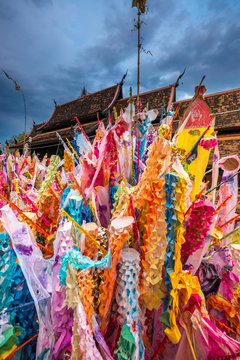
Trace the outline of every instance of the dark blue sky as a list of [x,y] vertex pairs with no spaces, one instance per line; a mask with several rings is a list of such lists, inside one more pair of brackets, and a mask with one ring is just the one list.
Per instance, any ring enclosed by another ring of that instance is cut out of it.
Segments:
[[[89,1],[71,0],[0,0],[0,71],[4,70],[17,80],[25,94],[27,105],[27,131],[31,129],[33,120],[38,123],[48,120],[54,109],[54,98],[58,104],[74,99],[79,96],[84,85],[90,93],[110,86],[120,81],[127,68],[128,72],[124,87],[124,96],[128,95],[129,85],[136,91],[137,61],[136,32],[131,32],[134,16],[136,19],[136,8],[131,9],[131,0],[93,0]],[[146,24],[142,26],[143,47],[152,52],[153,56],[141,54],[141,91],[147,91],[171,84],[187,65],[187,70],[177,94],[179,98],[187,98],[192,96],[194,87],[201,79],[202,75],[206,75],[205,83],[208,93],[240,87],[240,0],[148,0],[149,13],[143,17]],[[0,74],[0,140],[3,144],[6,139],[24,130],[24,108],[21,94],[14,90],[13,83]]]

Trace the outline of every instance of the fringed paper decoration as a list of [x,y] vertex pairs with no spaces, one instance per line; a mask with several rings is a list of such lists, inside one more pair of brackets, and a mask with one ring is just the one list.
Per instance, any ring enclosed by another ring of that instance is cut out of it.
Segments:
[[166,203],[165,204],[166,209],[165,214],[167,226],[167,231],[166,235],[167,241],[167,245],[165,259],[165,283],[167,290],[167,294],[164,300],[164,306],[163,310],[166,311],[168,307],[170,299],[171,283],[170,277],[170,273],[174,271],[174,249],[175,245],[176,233],[175,227],[177,220],[175,208],[176,200],[175,193],[176,183],[178,182],[178,178],[174,173],[169,173],[165,175],[165,182],[164,187]]
[[164,124],[160,125],[160,126],[158,130],[158,135],[160,138],[164,138],[168,139],[167,138],[170,133],[170,129],[168,125],[167,124]]
[[187,191],[187,184],[185,179],[181,177],[180,176],[176,189],[176,199],[175,208],[177,219],[177,227],[175,228],[176,236],[175,244],[174,249],[174,272],[177,273],[181,273],[183,268],[181,260],[181,250],[183,243],[184,245],[185,240],[184,236],[185,230],[183,226],[184,220],[184,214],[186,210],[186,206],[185,202]]
[[114,183],[110,178],[109,183],[109,190],[111,209],[112,209],[115,202],[115,199],[114,199],[116,192],[118,188],[118,185],[114,185]]
[[7,155],[7,159],[8,173],[10,185],[11,185],[12,179],[12,171],[11,162],[10,155]]
[[139,293],[138,288],[138,279],[140,267],[139,266],[139,259],[140,261],[139,253],[134,249],[130,248],[126,248],[122,250],[119,266],[118,273],[116,284],[115,299],[118,306],[117,308],[118,316],[117,320],[121,326],[125,325],[125,324],[129,326],[133,335],[135,339],[136,346],[136,350],[134,354],[133,359],[139,360],[144,358],[144,354],[142,341],[140,335],[139,307],[138,302]]
[[56,174],[58,165],[60,161],[60,160],[59,156],[53,155],[52,154],[50,161],[50,162],[45,179],[41,186],[40,191],[39,189],[39,194],[42,195],[47,189],[48,191],[48,185],[52,186],[51,185],[51,184]]
[[156,180],[152,185],[152,198],[149,199],[150,203],[146,217],[145,234],[143,238],[144,240],[142,265],[143,269],[141,276],[141,283],[140,287],[141,293],[140,297],[141,301],[149,310],[158,309],[162,302],[161,298],[163,297],[164,291],[164,287],[162,287],[162,269],[163,269],[165,253],[167,244],[166,233],[167,228],[166,225],[164,212],[165,208],[164,185],[164,180]]
[[186,182],[184,178],[180,178],[180,182],[177,184],[176,193],[176,213],[178,221],[178,225],[176,229],[176,236],[174,252],[174,271],[170,274],[171,282],[172,289],[170,293],[171,297],[171,308],[169,312],[169,324],[168,324],[162,320],[167,327],[165,330],[165,332],[168,337],[173,344],[177,344],[181,338],[181,334],[177,325],[177,317],[179,312],[180,302],[180,296],[181,298],[181,304],[186,304],[190,298],[191,294],[202,294],[198,278],[195,275],[193,278],[191,271],[182,271],[181,254],[182,243],[183,245],[185,240],[183,235],[184,233],[184,229],[182,225],[184,218],[184,213],[186,209],[185,200],[187,189]]
[[71,228],[72,224],[69,222],[59,226],[57,233],[56,238],[54,242],[54,255],[53,275],[52,277],[53,283],[51,305],[51,316],[53,328],[55,334],[56,340],[53,350],[53,356],[52,360],[57,360],[62,357],[65,351],[71,347],[71,341],[73,321],[73,313],[72,309],[68,309],[66,302],[66,290],[64,286],[60,284],[59,279],[59,272],[61,265],[62,261],[62,257],[66,252],[72,248],[73,244],[73,240],[71,234]]
[[72,154],[73,153],[71,153],[67,150],[65,150],[64,153],[64,168],[66,173],[72,172],[74,169],[74,158]]
[[202,138],[199,144],[200,147],[201,145],[204,149],[209,150],[212,148],[216,147],[218,143],[217,140],[217,138]]
[[[139,133],[140,133],[139,142],[139,157],[141,161],[144,153],[145,147],[147,141],[147,137],[148,131],[151,121],[155,119],[157,115],[158,112],[156,110],[155,116],[151,117],[150,118],[148,112],[147,115],[143,114],[146,116],[146,119],[141,122],[140,123],[138,127]],[[150,139],[148,138],[148,140],[152,140]],[[155,110],[151,111],[154,112],[154,111]],[[149,147],[149,144],[148,145]]]
[[31,163],[29,167],[29,173],[33,176],[34,176],[35,170],[37,163],[37,157],[35,156],[34,155]]
[[71,355],[71,359],[76,360],[82,360],[83,351],[81,350],[85,350],[80,348],[80,337],[78,332],[77,313],[77,308],[78,304],[80,301],[79,293],[77,283],[77,269],[75,269],[69,265],[68,265],[66,277],[66,303],[69,309],[72,309],[73,313],[73,322],[71,342],[72,348]]
[[[93,301],[92,305],[94,309],[97,313],[100,305],[100,287],[102,282],[104,270],[97,268],[95,268],[93,272],[92,279],[92,291]],[[108,247],[108,239],[109,235],[107,230],[103,228],[98,228],[97,239],[98,242],[106,251]],[[101,257],[100,255],[99,258]]]
[[93,338],[92,333],[88,324],[84,309],[84,308],[81,302],[79,302],[77,306],[77,330],[79,335],[80,343],[80,348],[82,352],[82,360],[90,360],[94,359],[99,360],[103,360],[103,359],[97,347]]
[[132,360],[135,352],[136,346],[134,336],[133,336],[129,327],[130,326],[124,325],[121,331],[121,334],[118,343],[118,348],[115,352],[116,356],[116,360]]
[[[177,317],[179,312],[179,308],[181,304],[187,304],[191,294],[199,294],[203,295],[201,292],[200,284],[198,279],[195,275],[193,278],[191,271],[185,271],[178,274],[174,272],[170,274],[172,286],[171,294],[172,300],[172,305],[169,318],[170,326],[165,329],[165,332],[170,340],[173,344],[177,344],[181,338],[181,334],[177,325]],[[181,303],[179,302],[181,297]]]
[[186,222],[185,227],[186,227],[186,231],[184,235],[186,241],[183,245],[181,253],[182,253],[182,260],[184,264],[190,255],[198,249],[203,246],[206,236],[207,236],[214,218],[215,209],[211,203],[207,200],[200,200],[195,202],[192,208],[189,218]]
[[[0,174],[0,194],[4,195],[4,187],[6,183],[6,181],[5,176],[3,171],[1,169]],[[3,199],[0,199],[0,206],[1,208],[4,204],[5,203],[1,200]]]
[[[46,220],[50,222],[50,226],[47,229],[49,229],[49,234],[54,234],[57,229],[57,225],[59,217],[59,202],[51,192],[50,192],[48,188],[36,201],[36,206],[41,214],[46,218]],[[43,228],[44,229],[46,229],[46,226],[45,221],[44,223],[43,217],[39,217],[37,220],[37,224]],[[42,238],[40,242],[41,242],[44,246],[47,239],[47,236],[45,240]]]
[[159,179],[159,175],[170,165],[170,149],[171,151],[170,143],[166,140],[162,138],[157,138],[152,144],[149,148],[149,157],[147,161],[147,166],[144,171],[139,182],[132,192],[133,202],[134,207],[136,207],[140,210],[145,204],[147,199],[151,199],[152,194],[151,193],[152,188],[151,186],[152,182]]
[[93,338],[92,332],[89,326],[87,319],[79,294],[77,283],[77,269],[73,268],[69,263],[68,265],[66,283],[66,299],[67,305],[73,309],[74,313],[74,321],[72,341],[72,349],[71,360],[90,360],[94,359],[99,360],[103,360],[97,348]]
[[[70,142],[67,137],[66,139],[69,147],[70,148],[73,160],[73,164],[72,165],[71,162],[70,157],[69,160],[70,160],[69,165],[71,164],[71,168],[70,166],[69,169],[72,168],[74,171],[74,165],[78,166],[76,165],[82,164],[82,161],[79,156],[78,151],[76,151],[73,145],[74,143],[76,148],[77,147],[75,141],[76,140],[74,140]],[[71,170],[69,170],[70,171],[71,173]]]
[[[220,254],[222,254],[222,258],[217,264],[220,269],[219,273],[221,280],[217,293],[213,294],[207,300],[209,307],[210,313],[213,317],[231,327],[234,331],[240,335],[240,315],[239,311],[240,307],[239,290],[239,279],[237,275],[232,271],[232,266],[231,253],[228,247],[227,250],[229,251],[221,251]],[[224,264],[221,263],[224,261]]]
[[154,128],[153,125],[150,125],[149,128],[147,135],[146,140],[145,150],[142,158],[142,162],[145,164],[148,157],[148,153],[149,151],[148,149],[149,147],[153,142],[157,136],[157,132]]
[[96,223],[95,223],[89,222],[91,223],[86,223],[84,226],[84,228],[87,232],[96,242],[96,243],[94,243],[87,237],[89,236],[81,235],[81,252],[87,257],[88,257],[93,260],[99,258],[99,259],[102,257],[98,257],[98,249],[95,244],[98,243],[97,239],[98,231],[98,227]]
[[[134,165],[135,165],[134,177],[135,183],[136,185],[139,181],[139,178],[142,171],[140,169],[140,160],[142,160],[143,155],[145,147],[148,129],[151,120],[147,115],[146,113],[142,113],[137,115],[136,116],[136,120],[134,121],[137,121],[135,128],[136,127],[135,135],[136,137],[135,158],[136,160]],[[157,117],[157,112],[156,115]]]
[[120,257],[123,244],[128,241],[128,232],[133,222],[133,218],[129,216],[130,217],[120,217],[113,220],[109,232],[109,247],[111,248],[112,256],[112,264],[111,268],[104,271],[103,277],[103,281],[101,285],[101,292],[100,297],[101,303],[99,309],[99,313],[101,320],[102,324],[101,329],[104,334],[109,317],[109,311],[111,307],[114,293],[115,283],[117,275],[117,265]]
[[[150,308],[159,307],[163,293],[161,288],[162,278],[162,266],[164,262],[165,249],[167,244],[165,236],[166,228],[164,213],[164,204],[165,202],[163,188],[163,180],[159,180],[159,176],[170,164],[170,143],[166,140],[162,138],[157,138],[149,148],[149,158],[147,162],[147,166],[143,173],[139,182],[131,193],[133,205],[133,209],[137,209],[139,216],[137,220],[139,231],[145,233],[144,238],[144,246],[142,246],[143,260],[142,259],[143,268],[140,287],[141,291],[141,299],[145,297],[144,304]],[[125,194],[121,197],[115,215],[122,211],[122,214],[131,214],[128,204],[129,196]],[[153,288],[157,292],[152,298]],[[148,259],[144,261],[145,252]],[[150,264],[153,261],[152,269],[150,269]],[[148,242],[150,250],[148,256]],[[148,270],[151,271],[149,278],[148,274]],[[143,284],[146,280],[146,286]],[[150,241],[152,235],[153,240]],[[146,230],[144,229],[146,224]],[[154,226],[151,225],[153,222]],[[148,288],[149,284],[150,290]]]
[[92,293],[93,301],[92,305],[96,313],[98,313],[98,311],[100,304],[100,286],[102,281],[103,275],[103,269],[102,271],[98,269],[94,269],[94,272],[92,278]]
[[[84,230],[81,226],[84,223],[91,223],[93,219],[93,213],[89,204],[85,204],[83,197],[79,195],[77,191],[69,190],[65,189],[65,190],[61,199],[60,205],[62,209],[61,211],[62,215],[67,217],[69,221],[74,221],[78,232],[80,231],[80,228]],[[86,242],[86,247],[91,250],[95,253],[97,248],[94,244],[96,244],[95,238],[90,238],[93,239],[93,245],[89,240],[88,236]],[[91,257],[91,253],[87,252],[86,255]]]
[[87,317],[89,326],[92,332],[92,317],[94,313],[93,306],[92,282],[92,275],[89,269],[87,269],[85,270],[78,271],[77,278],[77,282],[79,290],[79,293],[81,300],[86,316]]
[[1,279],[0,296],[0,312],[4,309],[11,308],[14,300],[14,295],[12,287],[14,283],[14,279],[13,277],[19,265],[16,262],[16,256],[14,250],[9,247],[9,238],[7,234],[0,234],[0,275]]
[[69,264],[76,269],[81,269],[81,270],[95,267],[104,268],[106,269],[110,267],[111,263],[111,252],[110,248],[106,256],[100,260],[96,261],[91,260],[91,259],[86,257],[82,254],[78,248],[74,247],[72,249],[68,250],[66,254],[62,257],[62,262],[59,274],[60,284],[65,285],[66,285],[66,281],[67,265]]
[[115,192],[114,199],[115,203],[114,201],[113,207],[111,211],[112,215],[114,215],[117,208],[119,204],[119,201],[123,194],[127,193],[128,192],[128,188],[126,187],[126,183],[123,181],[122,180],[118,187],[117,191]]
[[118,160],[117,155],[118,149],[117,151],[116,143],[114,138],[114,134],[115,133],[111,132],[109,138],[108,148],[110,151],[110,157],[109,161],[110,161],[109,171],[110,179],[112,179],[114,182],[116,179],[117,174],[117,170]]
[[82,221],[91,222],[93,219],[93,215],[89,204],[84,204],[83,198],[82,196],[75,193],[71,193],[68,199],[68,205],[63,209],[68,213],[69,213],[72,218],[80,225],[84,222]]
[[69,221],[73,222],[76,227],[78,234],[83,233],[87,236],[90,241],[97,247],[100,252],[100,253],[105,255],[107,252],[104,247],[99,244],[97,240],[94,238],[80,225],[64,210],[63,209],[61,210],[62,216],[66,217]]
[[135,152],[135,157],[136,159],[134,173],[135,171],[134,176],[134,182],[136,185],[139,181],[140,171],[140,141],[141,140],[137,139],[137,144]]

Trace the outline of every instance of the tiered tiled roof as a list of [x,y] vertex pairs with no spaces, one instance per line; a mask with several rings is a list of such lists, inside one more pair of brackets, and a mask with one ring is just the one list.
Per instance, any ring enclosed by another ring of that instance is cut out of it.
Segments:
[[82,124],[89,122],[89,119],[96,119],[98,112],[100,117],[105,116],[118,99],[121,94],[121,90],[122,84],[120,83],[116,85],[91,94],[85,95],[70,102],[60,105],[56,105],[54,112],[49,120],[42,126],[41,131],[46,132],[49,130],[57,129],[61,129],[74,123],[75,126],[74,116],[77,116],[79,120]]
[[[50,119],[46,122],[33,127],[28,137],[32,137],[31,148],[33,150],[48,146],[58,145],[59,141],[56,135],[56,131],[61,135],[63,139],[69,138],[71,140],[73,136],[73,128],[76,124],[74,117],[76,116],[86,130],[87,130],[97,123],[97,112],[101,118],[105,117],[108,112],[115,104],[118,99],[122,98],[122,88],[123,80],[121,82],[111,87],[89,94],[82,94],[79,98],[61,105],[56,105],[53,113]],[[12,146],[11,148],[23,148],[23,140],[17,144]]]
[[[56,131],[65,139],[71,140],[73,136],[73,128],[76,124],[74,117],[77,116],[88,136],[92,138],[98,125],[97,122],[97,111],[99,114],[100,119],[106,119],[108,111],[115,106],[119,115],[121,107],[123,110],[127,107],[130,97],[122,98],[122,87],[123,81],[113,86],[91,94],[84,95],[72,101],[61,105],[57,105],[50,119],[46,122],[41,124],[35,125],[29,135],[32,139],[31,149],[35,149],[46,148],[51,145],[51,149],[59,145],[59,141],[56,135]],[[221,157],[231,154],[240,153],[240,88],[213,94],[204,95],[204,98],[210,109],[212,115],[216,117],[215,128],[218,133],[219,148]],[[170,106],[171,101],[175,99],[176,83],[171,85],[155,90],[140,94],[141,103],[143,109],[148,103],[150,109],[159,109],[159,115],[155,122],[157,124],[162,111],[163,104],[166,110]],[[193,99],[188,99],[172,103],[175,107],[180,104],[180,118]],[[23,141],[11,147],[18,148],[23,146]],[[177,127],[177,120],[174,125]]]

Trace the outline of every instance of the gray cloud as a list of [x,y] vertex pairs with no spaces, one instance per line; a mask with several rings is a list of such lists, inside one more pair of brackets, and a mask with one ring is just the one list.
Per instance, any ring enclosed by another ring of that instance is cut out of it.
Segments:
[[[214,15],[210,12],[203,14],[196,21],[195,26],[189,23],[187,17],[184,18],[185,26],[177,36],[177,40],[166,41],[163,56],[154,57],[145,62],[142,71],[142,76],[146,88],[163,86],[167,84],[159,83],[159,80],[166,79],[166,75],[169,74],[169,82],[175,81],[176,77],[176,73],[182,71],[187,65],[187,72],[183,79],[184,85],[178,89],[179,97],[184,96],[185,93],[192,94],[194,86],[201,80],[202,75],[206,74],[206,78],[205,82],[209,93],[213,92],[239,87],[240,70],[237,64],[240,53],[239,41],[240,27],[238,23],[239,10],[236,7],[226,12],[221,7],[218,13]],[[148,77],[150,65],[151,67],[151,74],[155,73],[160,75]],[[161,45],[158,50],[161,55]],[[216,11],[215,7],[212,11]],[[231,22],[228,21],[231,17]]]

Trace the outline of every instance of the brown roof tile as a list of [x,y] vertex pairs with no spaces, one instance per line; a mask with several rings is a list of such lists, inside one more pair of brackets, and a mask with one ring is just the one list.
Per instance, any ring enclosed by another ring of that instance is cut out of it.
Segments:
[[94,93],[83,96],[64,104],[56,106],[54,112],[49,120],[39,129],[43,132],[51,131],[53,129],[58,129],[63,128],[68,126],[72,123],[75,125],[74,117],[77,116],[82,124],[89,121],[89,120],[97,117],[97,112],[103,113],[107,111],[109,107],[111,107],[117,99],[121,91],[122,83],[113,86]]
[[[91,138],[97,126],[96,113],[102,111],[102,116],[106,115],[108,109],[115,104],[118,114],[121,108],[124,110],[128,106],[129,97],[120,100],[122,86],[122,82],[114,86],[102,90],[95,93],[86,95],[70,102],[57,106],[50,119],[45,123],[35,125],[29,136],[33,137],[32,146],[42,144],[54,143],[57,144],[58,140],[56,136],[57,130],[64,139],[67,137],[71,140],[72,126],[76,125],[73,116],[77,116],[82,124],[85,131]],[[235,137],[230,138],[228,137],[222,138],[221,135],[228,133],[237,133],[240,137],[240,88],[213,94],[207,94],[204,98],[210,109],[212,115],[216,117],[215,127],[218,132],[219,145],[221,156],[225,156],[236,151],[240,152],[239,145],[239,139]],[[173,84],[162,88],[140,94],[142,109],[149,103],[149,109],[159,109],[159,115],[155,122],[158,122],[161,112],[163,104],[167,107],[169,100],[171,96],[171,92],[175,84]],[[174,103],[175,108],[180,103],[180,115],[181,117],[192,99],[179,101]],[[178,124],[178,120],[175,120],[173,127],[175,131]],[[20,143],[11,147],[15,148],[22,144]]]
[[[165,109],[166,109],[170,98],[171,92],[172,87],[176,85],[174,84],[168,86],[140,94],[139,96],[142,104],[142,108],[145,108],[148,102],[149,108],[150,109],[155,109],[159,110],[159,114],[160,114],[162,110],[162,106],[165,105]],[[118,114],[121,108],[124,110],[128,105],[129,97],[126,98],[123,99],[117,100],[116,107]],[[132,96],[135,100],[135,105],[136,103],[136,95]]]

